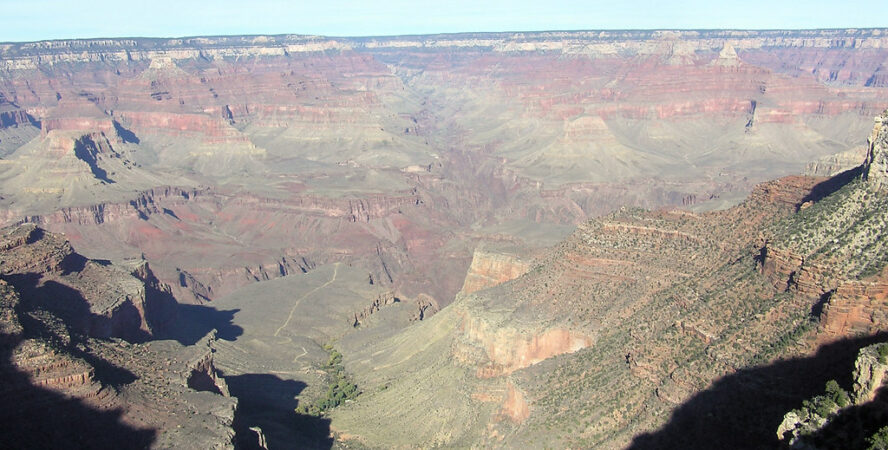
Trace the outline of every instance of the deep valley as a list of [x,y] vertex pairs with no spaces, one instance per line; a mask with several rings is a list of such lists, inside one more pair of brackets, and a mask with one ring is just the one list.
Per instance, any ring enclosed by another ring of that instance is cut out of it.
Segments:
[[[862,449],[888,421],[882,384],[888,296],[888,29],[851,30],[534,32],[347,38],[296,35],[67,40],[0,44],[0,337],[4,397],[1,447],[308,448],[502,447],[507,448],[833,448],[837,441]],[[812,407],[835,393],[834,409]]]

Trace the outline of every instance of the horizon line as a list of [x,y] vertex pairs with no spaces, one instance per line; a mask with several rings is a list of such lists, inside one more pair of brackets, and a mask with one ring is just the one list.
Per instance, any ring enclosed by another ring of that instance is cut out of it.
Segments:
[[888,26],[884,27],[828,27],[806,28],[611,28],[589,29],[555,29],[533,30],[493,31],[463,31],[428,33],[364,35],[338,35],[286,33],[257,33],[235,34],[205,34],[178,36],[111,36],[64,38],[55,38],[35,40],[15,41],[0,41],[0,45],[8,45],[50,42],[115,40],[156,40],[185,39],[239,37],[308,37],[338,39],[361,39],[435,36],[516,34],[533,33],[574,33],[607,32],[715,32],[723,31],[728,32],[734,31],[739,32],[820,31],[868,31],[883,30],[888,31]]

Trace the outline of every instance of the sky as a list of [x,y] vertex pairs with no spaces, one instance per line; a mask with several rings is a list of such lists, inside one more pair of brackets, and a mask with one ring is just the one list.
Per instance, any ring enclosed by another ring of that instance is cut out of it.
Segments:
[[888,0],[749,0],[739,1],[705,0],[666,1],[646,0],[535,0],[411,0],[204,0],[0,0],[0,42],[109,37],[171,37],[252,34],[309,34],[333,36],[372,36],[446,33],[453,32],[640,29],[776,29],[888,27]]

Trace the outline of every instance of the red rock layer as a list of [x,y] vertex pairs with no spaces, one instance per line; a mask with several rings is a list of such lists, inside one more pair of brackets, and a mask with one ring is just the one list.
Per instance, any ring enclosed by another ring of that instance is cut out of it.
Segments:
[[822,315],[822,329],[829,339],[837,339],[849,336],[874,334],[884,329],[885,325],[888,321],[888,281],[861,281],[853,280],[840,284],[829,296],[828,302],[824,307]]
[[[499,377],[530,366],[557,355],[574,352],[592,345],[593,339],[578,332],[562,328],[555,328],[533,332],[524,331],[508,326],[498,327],[464,313],[459,332],[461,344],[455,345],[454,352],[457,359],[476,366],[476,377],[481,378]],[[471,361],[474,348],[482,349],[484,355],[480,361]]]
[[464,282],[461,292],[465,294],[469,294],[486,288],[495,286],[514,279],[526,273],[530,268],[530,264],[510,255],[476,250]]

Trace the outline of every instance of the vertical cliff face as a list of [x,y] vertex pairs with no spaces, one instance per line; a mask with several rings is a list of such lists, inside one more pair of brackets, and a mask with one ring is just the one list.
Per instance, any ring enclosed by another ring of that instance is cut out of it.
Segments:
[[514,279],[526,273],[530,268],[530,264],[511,254],[475,249],[472,260],[462,287],[461,292],[465,294],[469,294],[486,288],[495,286]]
[[[408,296],[429,295],[443,307],[460,289],[475,237],[516,238],[513,223],[570,226],[628,203],[649,208],[737,197],[760,179],[789,172],[811,158],[863,143],[855,131],[886,103],[879,80],[887,42],[883,30],[833,30],[829,31],[582,32],[518,33],[352,39],[289,35],[184,39],[101,39],[9,44],[0,48],[0,154],[0,220],[14,224],[26,218],[65,233],[85,252],[103,255],[146,255],[159,277],[192,302],[220,296],[244,284],[336,261],[364,264],[378,282],[388,280]],[[484,262],[482,255],[465,283],[466,293],[518,275],[523,264]],[[148,192],[170,185],[213,190],[213,197],[186,207],[176,198],[141,204]],[[810,64],[823,54],[830,55],[814,67],[819,73],[837,72],[833,81],[811,76]],[[194,278],[193,289],[177,285],[179,268]],[[520,230],[539,241],[544,232]]]
[[594,344],[594,337],[578,331],[560,327],[531,329],[520,329],[509,325],[507,320],[490,322],[490,317],[476,317],[470,312],[462,312],[462,320],[456,342],[453,350],[456,360],[474,370],[478,378],[500,377],[531,366],[558,355],[576,352]]
[[[293,367],[314,374],[313,358],[325,358],[306,340],[354,337],[345,369],[355,369],[365,398],[344,406],[348,433],[366,436],[369,446],[524,446],[623,447],[638,433],[661,427],[671,411],[720,378],[786,355],[785,342],[807,331],[809,311],[822,309],[820,331],[830,339],[879,329],[886,316],[884,213],[885,159],[884,115],[870,139],[866,183],[847,187],[840,202],[810,191],[825,179],[789,178],[756,189],[751,200],[733,210],[707,215],[676,211],[645,212],[629,208],[585,225],[540,261],[474,250],[478,241],[548,246],[574,225],[627,204],[652,208],[737,196],[765,179],[793,172],[812,158],[862,145],[872,115],[888,106],[884,69],[888,46],[886,30],[736,31],[511,33],[353,39],[289,36],[63,41],[0,45],[0,218],[11,223],[34,222],[68,234],[74,247],[113,259],[142,254],[153,264],[117,265],[80,257],[57,237],[31,229],[0,241],[0,275],[21,293],[23,307],[98,350],[137,378],[121,390],[133,400],[126,417],[152,417],[160,448],[180,445],[168,418],[182,410],[213,425],[203,428],[193,419],[185,427],[194,447],[211,447],[224,432],[232,409],[214,366],[226,353],[244,383],[282,381],[284,419],[292,418]],[[248,337],[196,355],[170,342],[129,345],[162,335],[177,311],[173,293],[229,305],[220,321],[262,316],[275,301],[284,313],[266,344]],[[37,384],[94,393],[111,385],[86,357],[63,359],[47,347],[25,346],[17,367]],[[247,284],[263,281],[262,290],[281,285],[269,280],[316,269],[317,292],[282,290],[260,303],[257,295],[223,297]],[[760,253],[763,227],[800,210]],[[346,280],[383,291],[359,300],[341,292]],[[282,364],[254,375],[259,346]],[[736,426],[716,407],[694,419]],[[330,331],[308,331],[322,313],[330,315]],[[840,156],[813,170],[830,172],[846,162]],[[407,318],[389,330],[385,321],[410,307]],[[172,375],[180,382],[168,391],[152,389]],[[461,287],[464,295],[454,308],[446,308]],[[165,404],[168,392],[185,402]],[[394,293],[416,302],[398,305]],[[756,255],[767,280],[754,271]]]
[[[23,284],[14,274],[4,273],[0,282],[0,389],[5,407],[0,410],[0,429],[6,446],[47,448],[60,446],[160,448],[231,448],[233,443],[233,425],[236,400],[228,396],[226,386],[213,366],[213,347],[206,345],[207,338],[197,346],[185,347],[173,341],[156,341],[146,344],[134,344],[115,338],[94,339],[83,333],[74,313],[48,298],[34,298],[32,292],[22,297],[15,286]],[[57,299],[72,302],[72,298]]]
[[127,268],[90,260],[75,252],[68,242],[59,236],[46,232],[32,224],[4,229],[0,246],[1,276],[19,291],[29,307],[47,308],[65,318],[72,331],[98,337],[118,337],[133,341],[143,340],[161,333],[175,317],[177,304],[168,287],[157,280],[145,262],[134,262]]
[[831,340],[878,332],[883,327],[888,316],[888,282],[884,268],[886,259],[883,235],[888,218],[885,209],[887,203],[888,170],[888,110],[877,117],[869,141],[869,148],[863,165],[820,185],[826,193],[839,189],[835,194],[819,201],[822,194],[811,193],[794,218],[776,227],[776,238],[763,246],[760,261],[763,274],[780,290],[819,301],[817,312],[820,316],[821,339]]
[[[730,210],[701,214],[679,211],[646,211],[629,208],[581,225],[573,235],[534,261],[534,268],[508,282],[465,295],[420,326],[388,339],[380,346],[357,347],[348,363],[355,367],[359,383],[386,386],[383,394],[370,394],[354,407],[347,405],[333,416],[338,429],[377,444],[395,435],[401,444],[406,438],[394,432],[378,431],[387,422],[461,424],[464,431],[443,441],[456,446],[463,442],[484,442],[493,445],[607,448],[706,448],[726,436],[745,436],[735,447],[771,448],[778,445],[774,431],[787,410],[823,386],[841,359],[832,351],[825,357],[811,356],[818,343],[878,332],[885,327],[884,273],[888,207],[886,197],[866,185],[856,171],[835,179],[794,176],[763,184],[744,202]],[[448,394],[446,399],[431,398],[417,390],[429,379],[428,366],[448,375],[435,378]],[[436,443],[434,433],[423,429],[411,437]],[[424,407],[428,404],[448,407],[448,417]],[[402,402],[392,410],[394,396]],[[385,410],[383,418],[371,414]]]
[[888,189],[888,110],[875,118],[875,126],[868,140],[869,148],[864,166],[864,177],[871,186],[877,190],[884,190]]
[[883,330],[888,321],[888,282],[883,275],[877,279],[864,281],[852,280],[844,282],[828,294],[828,300],[823,310],[821,324],[824,335],[829,339],[836,339],[858,335],[870,335]]

